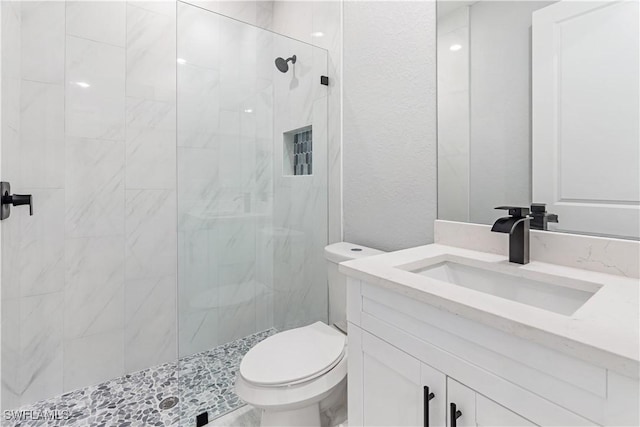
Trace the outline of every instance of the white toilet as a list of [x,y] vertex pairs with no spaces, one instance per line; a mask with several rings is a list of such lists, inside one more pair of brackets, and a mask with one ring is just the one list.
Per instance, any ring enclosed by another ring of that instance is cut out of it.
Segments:
[[[336,328],[320,321],[310,325],[278,333],[264,340],[249,350],[242,360],[236,380],[236,394],[247,403],[262,410],[261,427],[321,426],[321,413],[344,405],[346,401],[347,357],[346,336]],[[340,324],[340,328],[346,330],[346,278],[338,272],[338,263],[357,258],[379,254],[383,252],[353,244],[342,242],[326,246],[325,255],[328,261],[329,311],[329,322]]]

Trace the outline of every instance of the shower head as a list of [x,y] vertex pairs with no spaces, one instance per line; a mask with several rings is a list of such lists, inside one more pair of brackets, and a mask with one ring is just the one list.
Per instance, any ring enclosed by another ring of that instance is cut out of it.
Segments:
[[296,64],[296,55],[293,55],[293,56],[287,59],[286,60],[281,57],[276,58],[275,63],[276,66],[279,71],[283,73],[286,73],[289,68],[288,63],[290,60],[292,64]]

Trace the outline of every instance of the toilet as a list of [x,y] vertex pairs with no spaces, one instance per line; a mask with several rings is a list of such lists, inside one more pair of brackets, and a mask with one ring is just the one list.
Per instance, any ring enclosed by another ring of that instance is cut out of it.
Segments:
[[325,247],[325,256],[328,262],[329,314],[330,325],[320,322],[274,334],[254,346],[242,359],[235,384],[236,394],[245,402],[261,410],[261,427],[324,426],[323,420],[340,408],[344,411],[346,399],[347,361],[347,336],[341,331],[346,331],[346,278],[338,272],[338,264],[344,261],[384,253],[377,250],[345,242],[341,242]]

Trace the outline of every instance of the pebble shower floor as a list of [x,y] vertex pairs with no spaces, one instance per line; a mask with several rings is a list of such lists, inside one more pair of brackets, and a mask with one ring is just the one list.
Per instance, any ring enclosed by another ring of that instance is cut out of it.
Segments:
[[[130,427],[147,426],[195,426],[195,416],[207,410],[210,421],[244,405],[234,392],[235,376],[242,358],[251,347],[277,331],[269,329],[197,354],[183,358],[178,361],[161,365],[67,393],[60,396],[22,407],[4,414],[2,425],[19,427],[52,426]],[[172,396],[180,398],[178,404],[172,408],[164,410],[159,409],[159,403],[164,399]],[[35,418],[41,416],[56,416],[60,419],[14,419],[21,416]],[[14,414],[13,420],[6,420]]]

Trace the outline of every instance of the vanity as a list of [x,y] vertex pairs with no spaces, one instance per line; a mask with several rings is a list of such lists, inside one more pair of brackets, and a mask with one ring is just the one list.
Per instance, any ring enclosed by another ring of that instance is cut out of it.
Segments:
[[349,325],[349,424],[356,426],[531,426],[640,425],[639,404],[640,333],[638,264],[640,257],[640,242],[634,241],[531,230],[531,262],[523,266],[508,262],[508,236],[489,231],[491,226],[438,220],[435,225],[435,244],[428,245],[343,263],[339,270],[347,276],[347,314]]

